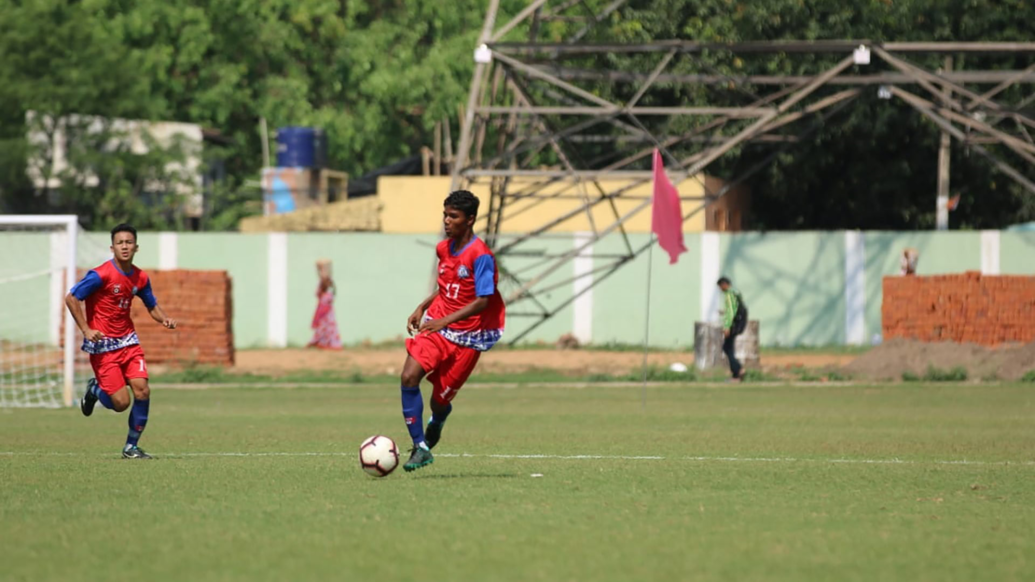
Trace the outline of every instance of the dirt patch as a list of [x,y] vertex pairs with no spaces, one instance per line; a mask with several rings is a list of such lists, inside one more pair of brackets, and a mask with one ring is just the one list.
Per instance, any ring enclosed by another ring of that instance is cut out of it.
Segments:
[[[406,354],[402,347],[386,349],[348,349],[337,352],[331,351],[296,349],[266,350],[242,350],[237,353],[235,372],[249,372],[274,376],[301,371],[358,371],[366,375],[399,374]],[[514,350],[495,350],[485,353],[480,360],[478,371],[484,373],[511,373],[535,370],[549,370],[571,375],[609,374],[620,375],[640,370],[643,363],[643,354],[631,351],[599,351],[593,350],[518,349]],[[784,369],[794,367],[820,368],[844,366],[852,361],[855,356],[839,354],[790,354],[766,355],[762,352],[763,369]],[[673,351],[669,352],[651,352],[647,364],[666,368],[676,362],[690,366],[693,362],[693,353]]]
[[911,340],[896,339],[887,342],[858,357],[844,368],[846,372],[854,377],[881,380],[899,380],[906,371],[922,377],[930,367],[947,371],[960,366],[968,371],[968,378],[979,379],[994,377],[1006,380],[1016,380],[1035,368],[1035,343],[1023,345],[1010,345],[997,348],[989,348],[973,344],[962,344],[951,342],[928,343]]

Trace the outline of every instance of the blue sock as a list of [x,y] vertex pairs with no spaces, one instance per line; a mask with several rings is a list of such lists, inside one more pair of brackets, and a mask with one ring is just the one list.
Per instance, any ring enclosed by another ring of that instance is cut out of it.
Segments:
[[127,446],[136,446],[147,423],[149,408],[149,399],[147,400],[134,400],[129,417],[129,430],[126,443]]
[[101,405],[110,410],[114,410],[114,405],[109,395],[101,389],[99,385],[95,383],[90,388],[90,392],[97,397]]
[[432,417],[429,420],[429,424],[436,423],[441,425],[445,423],[449,415],[452,411],[452,407],[451,402],[442,412],[438,413],[433,413]]
[[402,410],[407,427],[415,447],[424,444],[425,439],[423,423],[422,419],[423,407],[423,401],[421,392],[419,387],[410,387],[402,386],[401,390]]

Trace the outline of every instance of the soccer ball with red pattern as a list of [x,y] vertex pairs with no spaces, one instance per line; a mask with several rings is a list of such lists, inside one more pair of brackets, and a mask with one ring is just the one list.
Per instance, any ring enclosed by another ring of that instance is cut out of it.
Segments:
[[385,477],[395,470],[399,463],[398,447],[392,439],[385,436],[377,435],[368,438],[361,444],[359,453],[361,468],[369,474],[375,477]]

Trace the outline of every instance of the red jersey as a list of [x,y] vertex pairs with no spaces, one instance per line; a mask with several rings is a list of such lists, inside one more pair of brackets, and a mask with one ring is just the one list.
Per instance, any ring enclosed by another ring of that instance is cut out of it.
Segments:
[[502,336],[505,319],[505,306],[497,287],[499,274],[494,256],[486,244],[479,237],[474,237],[463,249],[452,249],[454,242],[451,238],[441,241],[436,248],[438,260],[438,283],[439,291],[428,310],[428,316],[433,319],[439,319],[464,308],[479,297],[489,297],[489,304],[482,312],[452,324],[438,333],[455,344],[483,351],[490,349]]
[[80,300],[85,301],[87,322],[89,328],[102,332],[105,337],[95,342],[84,340],[82,350],[94,354],[105,353],[140,343],[130,316],[130,308],[134,296],[139,296],[150,310],[156,303],[147,274],[134,266],[129,273],[122,272],[112,259],[89,271],[84,278],[72,288],[71,294]]

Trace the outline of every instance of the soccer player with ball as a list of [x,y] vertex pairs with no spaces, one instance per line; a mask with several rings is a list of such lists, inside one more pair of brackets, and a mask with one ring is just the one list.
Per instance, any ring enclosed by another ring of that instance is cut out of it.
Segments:
[[[446,239],[437,244],[438,271],[437,290],[418,305],[408,319],[407,328],[412,337],[406,341],[407,356],[401,376],[401,390],[403,415],[414,446],[403,470],[409,472],[430,464],[434,461],[431,450],[439,442],[445,422],[452,410],[451,402],[474,369],[481,353],[490,349],[502,337],[506,309],[497,287],[499,274],[494,256],[487,245],[472,232],[480,201],[469,191],[454,191],[444,200],[443,221]],[[425,431],[423,424],[423,400],[419,385],[425,374],[433,387],[430,403],[432,414]]]
[[[153,319],[168,329],[176,329],[176,322],[166,315],[154,297],[148,275],[132,264],[138,250],[136,230],[131,225],[119,224],[111,232],[113,258],[88,272],[71,290],[64,301],[84,337],[82,350],[90,354],[90,362],[96,376],[88,381],[86,391],[80,403],[83,416],[90,416],[97,402],[109,409],[120,412],[130,407],[130,396],[125,389],[128,383],[133,393],[132,407],[129,417],[129,430],[122,457],[133,459],[151,459],[137,444],[148,420],[150,392],[144,354],[130,316],[130,308],[134,297],[140,297]],[[85,312],[80,302],[85,302]]]

